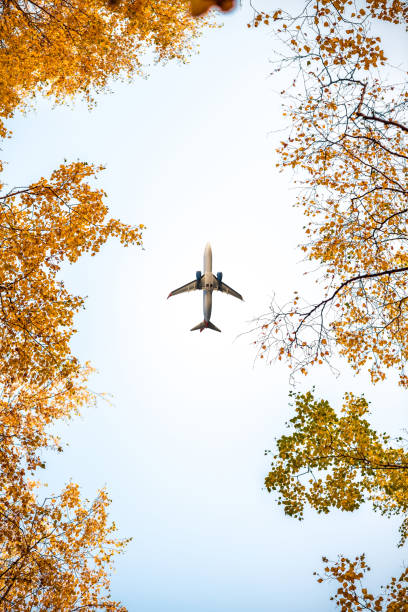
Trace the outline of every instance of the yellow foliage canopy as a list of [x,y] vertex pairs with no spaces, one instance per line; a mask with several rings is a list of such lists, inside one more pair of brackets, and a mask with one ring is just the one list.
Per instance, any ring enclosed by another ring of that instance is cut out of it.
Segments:
[[36,500],[33,485],[20,486],[14,491],[3,482],[2,493],[0,500],[0,604],[3,610],[11,609],[23,612],[33,609],[40,610],[75,610],[83,608],[125,611],[124,607],[110,599],[108,574],[114,555],[121,552],[127,541],[114,539],[113,534],[116,529],[114,524],[109,524],[107,510],[110,502],[105,491],[101,490],[93,503],[81,500],[78,485],[68,484],[60,495],[47,498],[40,502]]
[[122,550],[127,542],[114,539],[115,525],[108,522],[109,499],[103,489],[92,503],[81,500],[78,486],[71,482],[60,494],[38,501],[35,484],[30,480],[38,469],[46,467],[40,456],[41,449],[62,450],[59,439],[50,434],[50,426],[58,419],[69,419],[84,406],[94,402],[96,397],[86,388],[90,367],[82,367],[70,351],[74,315],[83,304],[83,299],[70,294],[57,276],[63,262],[73,263],[84,253],[96,254],[109,237],[117,237],[124,245],[141,244],[143,225],[132,227],[109,217],[104,192],[89,184],[101,169],[84,163],[77,162],[59,167],[48,179],[42,178],[28,187],[15,189],[0,196],[0,240],[2,255],[0,262],[0,475],[0,608],[18,610],[37,609],[72,610],[80,608],[124,610],[123,606],[112,601],[109,595],[109,572],[115,553]]
[[368,404],[364,397],[358,397],[346,393],[340,415],[324,400],[316,400],[311,392],[295,394],[295,414],[288,424],[292,432],[277,439],[277,453],[273,455],[272,468],[265,480],[268,491],[278,490],[278,503],[283,505],[286,514],[302,519],[305,505],[309,505],[320,513],[328,513],[332,507],[351,512],[367,501],[371,501],[375,509],[386,515],[401,514],[405,517],[400,529],[401,538],[400,545],[404,543],[408,535],[408,488],[407,483],[408,455],[403,438],[396,440],[399,445],[394,445],[386,434],[379,434],[371,428],[365,417],[368,413]]
[[130,76],[141,69],[143,55],[148,50],[154,53],[158,61],[165,61],[173,58],[184,59],[191,50],[191,42],[206,21],[197,22],[189,12],[189,0],[170,2],[166,0],[52,0],[0,0],[0,117],[9,118],[16,108],[38,92],[51,96],[58,102],[63,102],[67,97],[79,94],[89,99],[93,91],[105,88],[110,78]]
[[352,561],[345,557],[340,557],[336,563],[331,562],[323,556],[323,562],[327,564],[324,569],[325,575],[318,577],[318,582],[333,580],[340,584],[337,589],[336,594],[330,599],[335,601],[341,612],[359,612],[366,610],[377,612],[406,612],[408,604],[408,569],[404,570],[398,578],[392,578],[389,584],[383,587],[383,594],[375,596],[364,587],[362,581],[365,575],[371,569],[367,565],[364,553]]
[[[277,19],[282,19],[281,34],[290,51],[287,58],[280,62],[279,68],[295,69],[300,77],[293,81],[294,92],[284,112],[290,121],[290,135],[279,145],[279,167],[300,171],[302,189],[298,201],[307,219],[305,227],[306,242],[301,246],[307,258],[318,265],[318,281],[322,288],[321,299],[302,301],[296,291],[292,301],[282,308],[274,303],[270,312],[258,321],[260,354],[271,351],[278,359],[287,358],[291,368],[306,374],[310,365],[330,360],[336,348],[357,371],[367,366],[374,382],[384,378],[387,368],[399,369],[401,385],[408,386],[408,379],[405,369],[408,359],[408,258],[407,254],[408,140],[408,94],[406,84],[388,84],[369,71],[385,62],[379,39],[370,37],[364,11],[355,16],[335,11],[329,1],[320,6],[314,19],[313,14],[294,19],[279,13]],[[371,4],[372,11],[376,7],[381,18],[397,23],[407,21],[407,10],[398,3]]]
[[69,348],[69,342],[74,332],[73,316],[83,304],[83,299],[68,292],[63,283],[55,278],[63,261],[74,263],[82,253],[88,252],[94,255],[109,237],[117,237],[124,245],[141,243],[141,233],[143,226],[133,228],[114,219],[107,219],[108,209],[104,202],[105,194],[102,190],[91,187],[86,180],[96,176],[101,168],[78,162],[62,166],[51,174],[50,179],[42,179],[26,188],[17,189],[0,196],[0,240],[2,251],[0,263],[0,342],[1,352],[0,379],[23,381],[40,386],[58,376],[67,380],[70,375],[78,373],[79,365]]

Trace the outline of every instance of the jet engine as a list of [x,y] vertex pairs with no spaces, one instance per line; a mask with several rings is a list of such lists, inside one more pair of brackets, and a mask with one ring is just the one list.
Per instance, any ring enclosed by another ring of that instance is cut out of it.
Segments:
[[222,280],[223,274],[222,272],[218,272],[216,276],[217,276],[217,279],[219,286],[222,284]]
[[201,287],[201,275],[202,277],[201,271],[196,271],[196,283],[197,289],[200,289]]

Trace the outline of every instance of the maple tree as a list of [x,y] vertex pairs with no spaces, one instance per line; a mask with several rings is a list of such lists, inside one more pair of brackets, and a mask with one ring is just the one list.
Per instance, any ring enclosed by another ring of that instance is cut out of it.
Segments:
[[[323,285],[321,298],[315,301],[303,300],[296,292],[292,301],[282,307],[274,300],[270,312],[258,319],[260,354],[287,358],[292,369],[306,374],[310,365],[331,361],[334,351],[339,351],[357,371],[367,366],[374,382],[384,378],[387,368],[399,369],[401,385],[408,386],[405,370],[408,355],[407,298],[408,267],[406,237],[408,182],[408,93],[405,79],[400,85],[372,73],[386,62],[379,37],[371,36],[365,16],[368,9],[383,19],[406,24],[408,20],[406,5],[370,3],[366,10],[350,8],[348,13],[334,11],[332,3],[306,5],[319,8],[292,20],[278,11],[273,17],[279,22],[280,35],[292,53],[279,63],[278,69],[293,67],[296,72],[289,103],[284,110],[292,128],[289,137],[281,142],[279,167],[299,170],[301,189],[297,204],[302,207],[307,220],[305,227],[306,241],[301,247],[307,259],[318,264],[318,284]],[[348,3],[340,3],[340,10]]]
[[[155,56],[156,61],[164,62],[175,58],[184,61],[192,49],[192,41],[206,23],[206,19],[198,21],[191,16],[189,0],[170,2],[162,0],[36,0],[0,0],[0,117],[5,119],[12,116],[16,108],[24,108],[29,100],[39,93],[50,96],[58,103],[63,102],[69,97],[79,95],[90,101],[94,92],[106,88],[110,78],[128,78],[143,71],[143,59],[147,51]],[[4,122],[0,126],[0,135],[6,135]]]

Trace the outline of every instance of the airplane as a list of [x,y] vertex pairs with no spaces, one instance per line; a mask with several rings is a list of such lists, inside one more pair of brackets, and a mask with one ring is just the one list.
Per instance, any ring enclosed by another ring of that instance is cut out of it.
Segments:
[[206,328],[221,332],[210,320],[212,308],[212,292],[215,290],[231,295],[243,301],[242,296],[222,281],[223,273],[219,271],[216,276],[212,273],[212,252],[210,244],[208,242],[204,251],[204,272],[202,275],[200,270],[196,272],[196,279],[176,289],[170,293],[167,299],[172,296],[195,290],[203,290],[203,304],[204,320],[189,331],[199,330],[202,332]]

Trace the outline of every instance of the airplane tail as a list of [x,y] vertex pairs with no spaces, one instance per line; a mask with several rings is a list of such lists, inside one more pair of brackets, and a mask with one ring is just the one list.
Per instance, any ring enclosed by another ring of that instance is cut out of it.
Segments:
[[208,328],[218,332],[222,331],[214,325],[214,324],[209,321],[203,320],[203,321],[191,329],[190,331],[198,330],[203,331],[203,329]]

